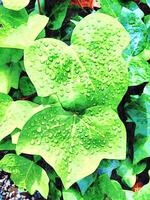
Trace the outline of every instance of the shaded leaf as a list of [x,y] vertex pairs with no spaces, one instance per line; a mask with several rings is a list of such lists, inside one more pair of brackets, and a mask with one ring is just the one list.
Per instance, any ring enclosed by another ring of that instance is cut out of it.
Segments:
[[114,17],[118,17],[120,15],[121,9],[122,8],[121,4],[119,0],[99,0],[100,5],[101,7],[100,12],[103,12]]
[[50,11],[49,15],[50,20],[48,24],[49,29],[54,30],[60,29],[65,18],[67,11],[67,10],[70,0],[60,0],[62,1],[57,0],[53,2],[56,2],[54,3],[53,4],[51,9],[51,13]]
[[118,167],[120,163],[118,162],[120,161],[114,160],[102,160],[98,169],[98,171],[97,171],[99,175],[104,174],[104,173],[108,175],[110,177],[112,173],[112,171]]
[[125,54],[127,54],[129,56],[133,56],[137,55],[146,47],[147,43],[147,28],[143,21],[142,20],[135,12],[128,9],[124,7],[123,6],[119,19],[120,21],[126,29],[130,34],[131,40],[129,47],[126,49]]
[[19,49],[14,49],[4,48],[0,48],[0,56],[1,54],[0,62],[0,66],[11,63],[16,63],[21,59],[23,55],[23,51]]
[[16,145],[14,144],[9,140],[7,141],[1,141],[0,144],[0,151],[11,150],[15,150],[16,149]]
[[130,161],[132,160],[126,159],[125,161],[121,161],[120,164],[120,165],[117,169],[117,174],[122,177],[123,182],[125,182],[129,187],[133,187],[136,181],[136,175],[141,173],[146,168],[146,164],[145,163],[137,164],[139,165],[135,165]]
[[32,93],[36,93],[36,92],[35,88],[30,80],[27,76],[24,76],[20,78],[19,87],[23,95],[24,96],[28,96],[34,94]]
[[87,190],[90,186],[96,179],[96,174],[92,174],[78,181],[77,183],[79,187],[82,194],[83,196]]
[[130,86],[134,86],[139,85],[145,82],[149,82],[150,80],[150,69],[149,71],[150,66],[148,62],[141,56],[142,57],[138,56],[134,56],[136,57],[132,57],[129,64],[129,74]]
[[95,199],[104,200],[106,198],[113,200],[119,199],[117,200],[126,200],[125,194],[121,187],[121,186],[117,181],[111,180],[110,179],[106,174],[102,174],[104,175],[101,175],[91,188],[89,188],[89,189],[85,195],[84,194],[84,199],[87,200],[97,200]]

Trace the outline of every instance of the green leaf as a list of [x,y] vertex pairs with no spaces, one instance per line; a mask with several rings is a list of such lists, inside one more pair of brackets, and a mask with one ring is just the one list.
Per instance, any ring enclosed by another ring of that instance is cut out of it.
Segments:
[[11,134],[12,143],[15,144],[19,143],[18,142],[19,137],[20,135],[20,131],[22,130],[18,129],[15,129]]
[[10,63],[16,63],[21,59],[23,55],[23,51],[19,49],[14,49],[4,48],[0,48],[0,56],[1,54],[0,62],[0,66]]
[[139,85],[145,82],[149,82],[150,80],[150,72],[149,67],[150,67],[148,62],[142,57],[138,56],[135,56],[134,58],[133,56],[129,63],[129,78],[130,84],[128,85],[132,86]]
[[147,28],[143,21],[142,21],[141,17],[138,16],[135,12],[128,9],[124,7],[123,6],[119,19],[122,24],[130,34],[131,40],[129,47],[126,49],[125,54],[127,54],[129,56],[133,56],[137,55],[142,51],[143,51],[147,44],[147,36],[148,36],[147,32]]
[[97,200],[95,199],[102,200],[106,199],[117,200],[115,199],[122,200],[126,200],[125,194],[120,185],[117,181],[111,180],[110,179],[106,174],[102,174],[104,175],[101,175],[91,188],[90,188],[84,196],[84,200]]
[[[143,186],[138,192],[126,191],[125,192],[127,200],[148,200],[150,196],[150,182],[149,182]],[[150,175],[150,172],[149,173]]]
[[84,115],[78,115],[75,113],[68,112],[61,108],[61,106],[56,105],[52,105],[52,108],[47,108],[40,112],[34,115],[26,124],[21,132],[17,146],[17,153],[24,153],[42,156],[55,170],[61,178],[66,189],[68,188],[75,182],[95,171],[98,166],[100,161],[104,158],[111,159],[124,159],[126,152],[126,137],[125,130],[124,126],[115,112],[108,108],[103,108],[96,106],[92,108],[86,110]]
[[1,108],[0,115],[0,140],[1,140],[8,135],[17,128],[22,129],[22,128],[28,119],[35,113],[43,109],[43,106],[40,106],[34,103],[27,101],[15,101],[15,102],[7,95],[0,93],[0,104]]
[[150,7],[150,0],[142,0],[140,1],[146,4]]
[[69,5],[70,0],[63,0],[59,1],[54,1],[51,6],[52,9],[48,9],[51,11],[48,14],[50,21],[49,19],[48,28],[51,30],[56,30],[60,29],[65,18],[67,11],[67,9]]
[[133,187],[135,185],[136,181],[136,175],[141,173],[146,168],[146,164],[145,163],[137,164],[139,165],[135,165],[130,161],[132,160],[126,159],[125,161],[121,161],[120,165],[117,169],[117,174],[122,177],[123,182],[125,182],[129,187]]
[[131,101],[126,107],[126,112],[130,120],[136,124],[135,135],[136,136],[150,136],[150,131],[149,133],[150,127],[150,87],[147,85],[145,89],[147,88],[149,93],[149,94],[144,92],[140,97],[136,98],[137,97],[132,97]]
[[39,191],[44,198],[47,198],[48,194],[48,189],[49,191],[48,185],[49,179],[45,171],[39,166],[33,162],[23,157],[15,155],[16,154],[7,154],[0,162],[0,168],[9,173],[11,173],[11,178],[16,185],[21,189],[26,189],[30,194],[34,194],[37,191]]
[[39,14],[32,15],[28,17],[27,13],[24,9],[19,11],[15,11],[7,9],[2,6],[0,6],[0,25],[1,23],[0,32],[0,47],[13,48],[23,49],[28,46],[30,46],[33,41],[35,40],[38,35],[42,30],[44,28],[48,21],[48,18],[45,16],[37,15]]
[[90,186],[96,179],[97,175],[98,174],[94,173],[82,179],[77,182],[79,188],[82,194],[83,196],[87,190]]
[[21,71],[20,63],[13,63],[15,64],[7,65],[1,65],[0,68],[0,81],[1,79],[0,87],[0,91],[1,93],[5,93],[8,94],[11,88],[12,87],[16,89],[18,88],[18,84]]
[[128,34],[117,20],[105,14],[95,13],[86,17],[78,23],[72,34],[72,45],[68,46],[64,43],[58,40],[48,38],[35,41],[30,47],[25,49],[25,67],[28,74],[37,91],[39,96],[46,96],[56,93],[63,107],[68,110],[79,111],[97,104],[111,106],[116,109],[127,89],[128,83],[128,71],[127,66],[122,57],[122,52],[129,42],[129,38]]
[[101,11],[103,12],[114,17],[118,17],[120,15],[121,9],[121,5],[119,1],[120,0],[99,0],[100,6],[101,6],[100,13]]
[[13,150],[17,149],[16,148],[16,145],[14,144],[9,140],[7,141],[1,141],[0,144],[0,151]]
[[19,10],[20,10],[25,7],[29,4],[29,0],[20,0],[22,1],[18,0],[10,0],[12,1],[8,0],[2,0],[3,2],[3,6],[9,9],[18,11]]
[[150,138],[150,85],[148,84],[145,88],[143,94],[138,98],[132,98],[132,100],[126,108],[126,111],[131,120],[136,124],[135,134],[136,138],[135,137],[134,152],[134,162],[135,164],[139,162],[141,160],[145,158],[150,156],[150,144],[149,146]]
[[[149,183],[143,186],[140,191],[139,191],[135,193],[134,194],[134,200],[148,200],[150,196],[150,181]],[[150,176],[150,171],[149,174]]]
[[68,190],[64,190],[63,193],[63,199],[66,200],[83,200],[83,199],[80,194],[79,192],[78,192],[74,189],[70,189]]
[[110,178],[112,174],[112,171],[118,167],[119,165],[120,164],[118,160],[102,160],[99,166],[98,171],[97,171],[100,176],[100,174],[104,174],[104,173],[108,175]]
[[30,80],[27,76],[24,76],[20,78],[19,87],[23,95],[24,96],[28,96],[34,94],[32,93],[36,93],[36,92],[35,88]]

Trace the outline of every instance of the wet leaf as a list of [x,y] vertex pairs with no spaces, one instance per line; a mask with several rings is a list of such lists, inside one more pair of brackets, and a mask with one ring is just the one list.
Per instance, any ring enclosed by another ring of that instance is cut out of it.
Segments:
[[49,191],[48,185],[49,179],[45,171],[39,166],[33,162],[23,157],[15,155],[16,154],[7,154],[0,162],[0,168],[9,173],[11,173],[11,178],[17,186],[21,189],[25,189],[31,193],[29,194],[33,194],[37,191],[39,191],[43,197],[47,198],[48,194],[48,189]]
[[68,46],[64,43],[58,40],[52,39],[43,39],[35,41],[30,47],[25,49],[25,67],[28,74],[37,91],[39,96],[47,96],[54,93],[58,95],[60,101],[63,107],[69,110],[75,110],[80,111],[91,106],[99,104],[108,105],[116,108],[121,100],[123,95],[126,91],[128,83],[128,71],[127,66],[122,57],[122,52],[129,42],[129,38],[123,27],[121,25],[116,19],[106,15],[96,13],[98,14],[91,14],[80,21],[74,30],[72,36],[72,45]]
[[[126,153],[125,149],[126,143],[126,137],[125,130],[124,126],[115,112],[110,109],[98,107],[94,107],[87,110],[84,115],[79,116],[74,113],[68,112],[61,108],[61,106],[53,106],[50,108],[44,109],[44,110],[34,115],[27,123],[24,127],[19,138],[19,141],[17,145],[17,152],[19,153],[23,152],[29,154],[39,155],[43,157],[55,170],[62,180],[64,184],[65,188],[68,188],[75,182],[95,171],[98,166],[100,161],[104,158],[113,159],[124,159]],[[29,150],[32,149],[32,152]]]

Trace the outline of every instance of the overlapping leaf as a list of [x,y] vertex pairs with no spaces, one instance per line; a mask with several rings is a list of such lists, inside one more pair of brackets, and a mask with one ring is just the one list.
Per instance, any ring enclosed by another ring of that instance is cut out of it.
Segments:
[[147,39],[148,35],[147,32],[147,28],[143,21],[142,20],[140,15],[140,18],[138,14],[133,11],[128,9],[124,7],[123,6],[121,13],[121,14],[119,18],[120,21],[126,29],[130,34],[131,38],[131,41],[129,47],[126,49],[125,54],[127,54],[129,56],[133,56],[137,55],[144,50],[144,49],[147,45]]
[[49,179],[45,171],[39,166],[33,162],[23,157],[15,155],[16,154],[7,154],[0,162],[0,168],[11,174],[11,178],[17,186],[21,189],[25,189],[31,193],[29,194],[33,194],[37,191],[39,191],[43,197],[47,198],[49,189],[48,186]]
[[35,40],[39,33],[40,33],[47,23],[48,22],[48,18],[45,16],[37,15],[39,14],[32,15],[28,17],[27,13],[24,9],[19,11],[15,11],[7,9],[2,6],[0,6],[0,47],[13,48],[23,49],[28,46]]
[[[126,151],[126,136],[124,126],[117,115],[115,111],[121,99],[127,88],[128,82],[127,66],[122,57],[122,51],[127,45],[129,41],[129,37],[120,23],[115,19],[104,14],[92,14],[83,19],[76,27],[72,36],[72,46],[68,46],[62,42],[54,39],[43,39],[35,41],[29,48],[25,49],[25,67],[28,74],[36,88],[37,92],[39,96],[47,96],[52,94],[56,94],[61,105],[57,104],[38,113],[31,118],[24,127],[21,133],[17,147],[18,153],[24,152],[24,153],[41,155],[56,171],[63,181],[65,188],[71,187],[70,185],[93,172],[97,167],[99,163],[103,158],[118,159],[124,159]],[[32,148],[32,152],[28,150]]]
[[118,199],[119,200],[126,200],[125,194],[121,187],[121,186],[117,181],[111,180],[110,179],[106,174],[102,174],[104,175],[101,175],[91,188],[89,188],[89,189],[85,195],[84,195],[83,199],[86,200],[97,200],[95,199],[104,200],[106,198],[114,200]]
[[16,64],[5,65],[7,64],[0,66],[0,81],[1,79],[0,88],[0,92],[2,93],[6,93],[7,95],[10,90],[12,86],[14,88],[16,89],[18,88],[19,78],[21,72],[21,68],[20,63],[14,63]]
[[28,119],[35,113],[43,109],[43,107],[31,102],[25,101],[13,101],[10,96],[6,95],[7,94],[0,93],[0,108],[1,106],[0,115],[0,140],[1,140],[8,135],[17,128],[23,129],[22,128]]
[[127,112],[130,118],[134,123],[135,121],[136,127],[135,132],[136,138],[134,146],[134,163],[138,163],[141,160],[145,158],[150,156],[150,147],[149,143],[150,139],[150,110],[149,112],[150,106],[150,86],[148,85],[147,85],[144,90],[144,92],[141,96],[130,103],[127,107]]
[[125,161],[121,161],[120,165],[117,169],[117,171],[118,175],[122,177],[122,179],[129,187],[133,187],[136,182],[136,175],[141,173],[146,168],[146,164],[145,163],[137,164],[139,165],[135,165],[130,161],[132,160],[126,159]]

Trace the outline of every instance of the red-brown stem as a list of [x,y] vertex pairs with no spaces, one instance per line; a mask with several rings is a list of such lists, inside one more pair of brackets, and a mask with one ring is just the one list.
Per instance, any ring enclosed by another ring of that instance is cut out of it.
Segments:
[[42,11],[40,3],[40,0],[37,0],[38,4],[39,14],[42,15]]

